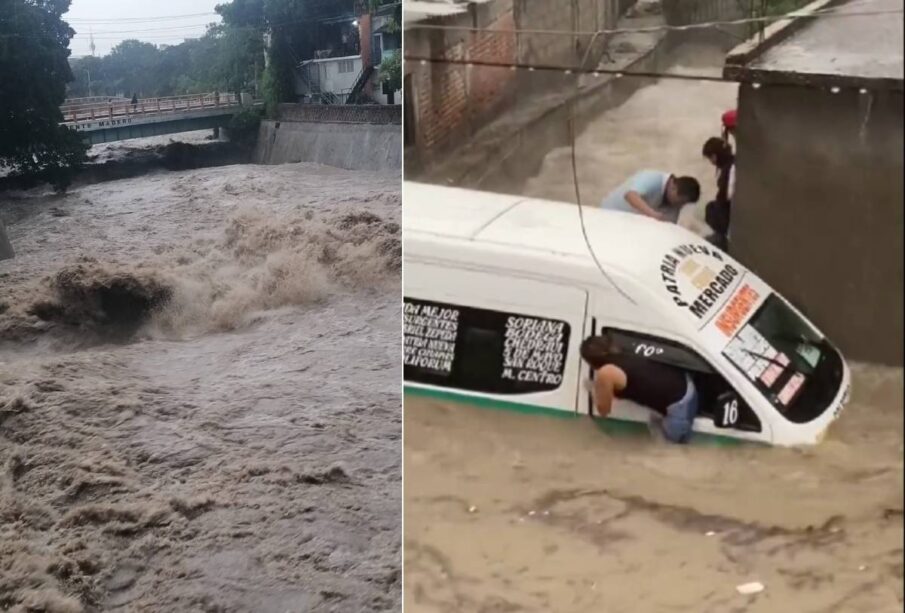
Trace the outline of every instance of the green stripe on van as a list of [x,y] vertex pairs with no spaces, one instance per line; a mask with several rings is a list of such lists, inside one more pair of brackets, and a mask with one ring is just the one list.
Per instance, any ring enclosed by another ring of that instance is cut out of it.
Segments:
[[[428,389],[404,385],[404,395],[456,402],[487,409],[503,410],[525,414],[567,419],[574,419],[586,417],[577,413],[565,411],[534,405],[473,396],[452,391]],[[643,423],[612,418],[605,419],[595,418],[594,423],[599,430],[612,435],[635,436],[648,434],[648,426]],[[695,433],[691,440],[691,444],[724,447],[730,447],[748,444],[760,444],[729,437],[705,433]]]

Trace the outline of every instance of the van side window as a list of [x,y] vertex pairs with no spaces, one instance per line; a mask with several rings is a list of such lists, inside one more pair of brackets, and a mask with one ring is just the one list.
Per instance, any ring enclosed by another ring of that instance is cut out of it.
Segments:
[[404,380],[426,384],[494,394],[523,394],[551,391],[561,387],[571,331],[568,322],[520,313],[498,311],[415,299],[406,297],[404,301]]
[[678,342],[645,334],[610,328],[603,328],[601,332],[610,334],[619,345],[639,356],[671,365],[689,372],[698,391],[700,402],[698,415],[712,419],[717,427],[754,432],[760,432],[762,428],[759,418],[744,400],[724,378],[707,361],[694,351]]
[[705,373],[713,373],[711,366],[694,352],[677,342],[649,335],[610,328],[603,328],[602,332],[607,333],[622,347],[634,354],[678,367],[690,371]]

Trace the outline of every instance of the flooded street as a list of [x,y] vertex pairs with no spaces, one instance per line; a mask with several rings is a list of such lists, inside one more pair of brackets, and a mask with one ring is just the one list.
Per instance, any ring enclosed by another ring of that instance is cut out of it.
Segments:
[[62,197],[35,194],[3,196],[0,207],[18,258],[0,263],[0,609],[22,611],[386,611],[399,609],[400,557],[399,176],[292,163],[284,166],[237,165],[175,173],[164,172],[77,188]]
[[[656,444],[644,435],[608,436],[586,418],[560,419],[501,412],[407,396],[405,406],[405,607],[418,613],[450,613],[456,611],[595,612],[599,611],[800,612],[896,612],[902,608],[902,371],[856,366],[853,399],[822,445],[807,451],[760,447]],[[766,587],[760,595],[738,595],[737,585],[758,581]]]
[[[821,445],[804,450],[700,443],[687,446],[660,445],[645,434],[608,435],[586,417],[558,419],[489,410],[408,394],[405,403],[405,607],[412,613],[630,611],[637,613],[672,611],[770,613],[777,611],[811,612],[900,612],[903,601],[903,404],[902,370],[853,363],[852,399]],[[703,207],[716,190],[712,167],[700,156],[705,139],[719,134],[721,113],[735,105],[736,85],[664,79],[637,91],[626,103],[594,119],[577,141],[578,170],[584,204],[595,205],[612,189],[637,170],[649,168],[696,176],[702,185],[701,205],[683,217],[682,224],[703,233]],[[526,184],[526,195],[575,202],[569,147],[548,152],[540,173]],[[676,71],[719,74],[720,50],[689,46],[677,50]],[[765,588],[758,594],[740,595],[736,586],[759,581]]]
[[[684,209],[680,223],[695,232],[705,233],[703,208],[716,194],[715,168],[700,154],[707,137],[720,136],[722,113],[736,106],[737,84],[732,83],[663,79],[640,88],[626,103],[596,117],[576,138],[577,171],[582,201],[585,206],[597,206],[607,194],[636,172],[646,169],[658,170],[696,177],[701,185],[701,198],[697,206]],[[554,148],[546,156],[538,174],[527,181],[523,193],[529,196],[573,203],[575,199],[570,146]],[[689,43],[675,49],[675,63],[667,72],[719,77],[724,53],[718,47]]]

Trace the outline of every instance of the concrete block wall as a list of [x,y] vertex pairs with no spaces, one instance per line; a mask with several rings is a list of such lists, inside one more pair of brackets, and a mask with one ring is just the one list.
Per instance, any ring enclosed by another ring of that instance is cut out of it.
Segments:
[[[568,0],[561,2],[550,2],[546,0],[515,0],[515,7],[519,29],[565,31],[563,32],[577,31],[579,4],[578,0]],[[520,62],[528,64],[561,65],[573,65],[576,54],[576,37],[568,35],[524,33],[518,36],[518,56]],[[582,24],[582,30],[589,26],[593,28],[596,21],[596,12],[592,24]]]
[[827,90],[767,84],[757,89],[745,84],[740,89],[736,198],[733,203],[732,254],[799,307],[851,359],[902,366],[903,362],[903,233],[903,93],[876,91],[861,95],[856,88],[830,94]]
[[345,123],[384,124],[401,124],[402,114],[400,105],[331,105],[291,104],[287,103],[278,105],[277,120],[284,121],[320,122]]
[[[742,19],[748,17],[750,12],[750,0],[661,0],[664,16],[668,25],[684,25],[720,21],[728,21]],[[752,35],[754,31],[752,25],[748,24],[722,25],[713,30],[727,33],[737,39],[743,39]]]

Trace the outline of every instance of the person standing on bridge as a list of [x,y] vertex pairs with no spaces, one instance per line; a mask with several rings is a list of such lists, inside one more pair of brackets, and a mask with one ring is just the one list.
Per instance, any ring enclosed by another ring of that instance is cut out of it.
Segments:
[[667,441],[679,444],[687,443],[692,433],[694,420],[698,412],[699,397],[691,376],[683,370],[633,354],[624,353],[608,334],[586,338],[580,346],[580,355],[594,369],[594,378],[591,390],[597,414],[606,418],[610,413],[615,399],[620,398],[632,401],[651,410],[649,425],[653,433],[661,433]]
[[133,92],[133,95],[131,99],[131,102],[133,113],[135,112],[137,107],[138,101],[137,94]]
[[601,209],[640,214],[661,221],[677,223],[680,212],[685,205],[697,202],[700,195],[700,186],[697,180],[692,177],[677,177],[669,173],[650,170],[644,170],[635,174],[612,192],[600,203]]

